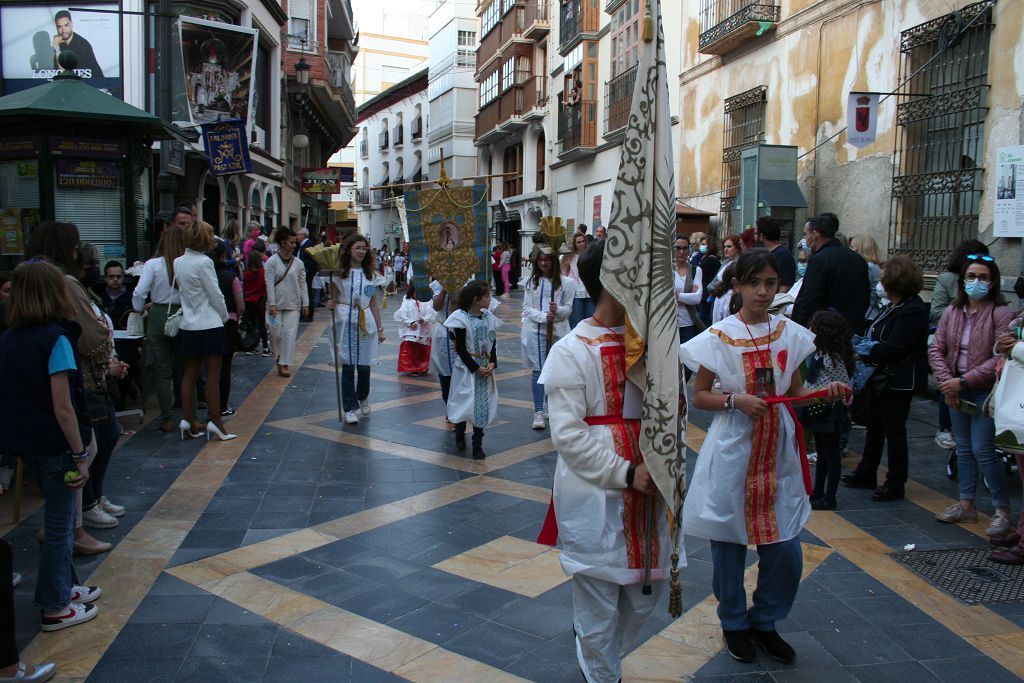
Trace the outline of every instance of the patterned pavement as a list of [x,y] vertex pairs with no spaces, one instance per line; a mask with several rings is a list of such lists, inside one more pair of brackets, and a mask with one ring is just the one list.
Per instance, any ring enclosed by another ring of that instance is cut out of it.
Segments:
[[[329,330],[324,316],[302,328],[293,378],[278,379],[268,358],[236,356],[234,400],[239,413],[229,425],[241,438],[227,443],[184,442],[146,426],[117,450],[106,482],[109,496],[129,509],[118,528],[94,534],[117,545],[109,555],[75,560],[81,574],[104,588],[100,616],[89,625],[41,635],[31,603],[41,510],[30,486],[21,524],[0,529],[16,548],[15,566],[27,579],[15,592],[19,642],[28,660],[57,660],[62,680],[117,681],[439,681],[581,681],[573,650],[571,587],[558,565],[557,551],[534,543],[546,510],[555,458],[547,431],[532,431],[529,375],[518,359],[518,297],[497,311],[508,322],[499,335],[500,420],[485,435],[486,461],[473,461],[457,450],[444,421],[436,377],[397,377],[397,327],[389,318],[399,303],[392,298],[385,313],[387,341],[372,380],[373,413],[356,427],[338,424]],[[886,555],[912,542],[921,550],[981,546],[987,519],[964,526],[939,525],[930,516],[948,504],[956,485],[943,478],[944,453],[933,445],[935,404],[921,400],[911,417],[912,469],[907,501],[873,504],[865,491],[841,490],[837,512],[814,512],[804,535],[805,575],[793,614],[779,627],[799,652],[794,665],[780,665],[761,656],[755,664],[738,664],[723,653],[712,591],[708,543],[687,539],[688,568],[682,572],[685,614],[674,622],[660,606],[625,663],[626,681],[727,680],[731,681],[1018,680],[1024,675],[1024,602],[967,607],[913,575]],[[698,450],[711,416],[696,414],[687,442]],[[10,521],[10,496],[0,499],[0,520]],[[756,579],[755,554],[749,554],[748,580]],[[855,431],[851,448],[857,451],[864,433]]]

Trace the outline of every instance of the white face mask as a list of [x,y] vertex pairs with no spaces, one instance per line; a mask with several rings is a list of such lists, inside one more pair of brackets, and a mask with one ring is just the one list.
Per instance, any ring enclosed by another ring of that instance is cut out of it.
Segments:
[[879,297],[881,306],[887,306],[891,304],[881,283],[880,282],[875,285],[875,289],[876,293]]

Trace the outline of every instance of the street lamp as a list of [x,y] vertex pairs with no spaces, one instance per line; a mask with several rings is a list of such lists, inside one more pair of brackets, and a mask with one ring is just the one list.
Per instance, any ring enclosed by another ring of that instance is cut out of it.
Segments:
[[300,56],[299,60],[294,67],[295,69],[297,83],[301,86],[308,86],[309,82],[309,72],[312,66],[307,62],[305,61],[304,56]]
[[294,149],[303,149],[307,147],[309,143],[309,139],[307,135],[302,132],[302,109],[308,100],[309,76],[311,65],[301,55],[299,60],[295,65],[296,82],[299,87],[297,92],[292,93],[293,100],[299,109],[298,128],[300,132],[293,136],[292,142]]

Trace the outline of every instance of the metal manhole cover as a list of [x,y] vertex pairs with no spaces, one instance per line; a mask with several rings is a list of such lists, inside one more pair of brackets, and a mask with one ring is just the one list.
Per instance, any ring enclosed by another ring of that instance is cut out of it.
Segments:
[[961,549],[889,553],[891,557],[939,589],[966,604],[1024,602],[1024,566],[999,565],[986,559],[993,549],[987,548]]

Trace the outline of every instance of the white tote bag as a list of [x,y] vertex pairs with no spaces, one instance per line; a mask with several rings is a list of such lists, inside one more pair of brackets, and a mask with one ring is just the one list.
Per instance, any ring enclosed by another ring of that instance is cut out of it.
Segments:
[[998,383],[993,390],[991,400],[994,416],[997,446],[1016,452],[1024,451],[1024,343],[1017,343],[1013,355],[1003,366]]

